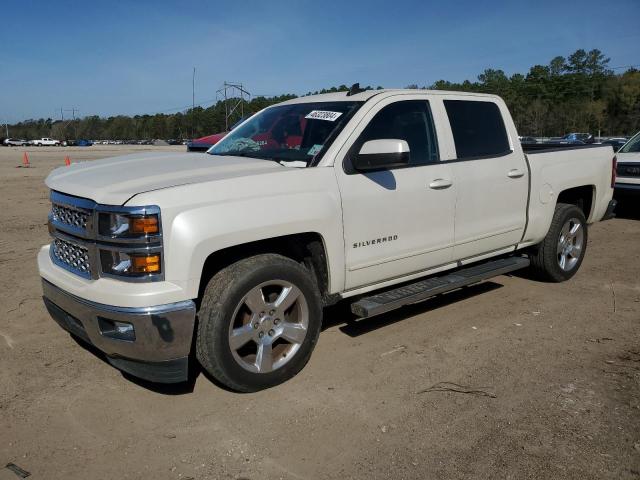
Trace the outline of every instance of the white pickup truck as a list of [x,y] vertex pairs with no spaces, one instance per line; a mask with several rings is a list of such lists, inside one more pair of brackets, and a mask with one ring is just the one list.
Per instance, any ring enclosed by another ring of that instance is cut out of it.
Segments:
[[34,146],[60,146],[61,142],[58,140],[43,137],[43,138],[32,140],[31,143]]
[[633,197],[638,198],[640,195],[640,131],[626,143],[616,154],[617,160],[617,180],[615,186],[615,190],[616,196],[625,197]]
[[114,367],[156,383],[186,381],[190,362],[196,361],[218,381],[237,391],[254,391],[281,383],[298,373],[307,362],[320,334],[324,306],[346,298],[358,317],[372,316],[504,273],[528,267],[537,278],[557,282],[571,278],[581,265],[587,245],[587,224],[613,216],[614,155],[610,146],[571,146],[525,154],[508,109],[499,97],[479,94],[416,90],[362,91],[354,87],[348,92],[301,97],[265,109],[242,123],[206,153],[149,152],[78,164],[53,171],[45,182],[51,190],[49,229],[54,241],[41,249],[38,259],[46,306],[54,319],[65,329],[103,351]]

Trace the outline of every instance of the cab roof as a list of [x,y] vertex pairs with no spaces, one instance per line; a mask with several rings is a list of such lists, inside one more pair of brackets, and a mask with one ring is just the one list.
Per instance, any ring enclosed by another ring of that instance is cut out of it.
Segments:
[[499,98],[495,95],[478,93],[474,92],[447,91],[443,90],[411,89],[380,89],[378,90],[367,90],[352,95],[348,95],[349,91],[344,91],[298,97],[281,103],[281,105],[321,102],[329,102],[352,101],[364,102],[375,96],[383,96],[385,97],[400,94],[411,94],[450,95],[457,95],[492,98],[494,99]]

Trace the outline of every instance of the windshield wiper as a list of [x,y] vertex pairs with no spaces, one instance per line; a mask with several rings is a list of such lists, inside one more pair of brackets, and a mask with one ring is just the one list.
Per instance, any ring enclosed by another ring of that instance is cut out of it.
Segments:
[[237,152],[233,153],[210,153],[211,155],[222,156],[233,156],[247,158],[251,158],[263,160],[267,160],[276,162],[283,161],[288,161],[285,159],[281,159],[272,157],[268,157],[253,155],[252,152]]
[[231,153],[227,152],[228,153],[210,153],[210,155],[223,156],[231,156],[244,157],[257,158],[261,159],[264,157],[260,157],[253,155],[250,154],[254,152],[235,152]]

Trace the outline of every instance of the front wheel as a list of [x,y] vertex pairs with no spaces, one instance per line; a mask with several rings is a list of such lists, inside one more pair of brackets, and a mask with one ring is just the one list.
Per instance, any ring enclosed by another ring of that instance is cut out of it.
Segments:
[[273,254],[264,254],[241,260],[225,268],[212,277],[205,290],[198,316],[198,329],[196,341],[196,355],[204,369],[222,384],[236,391],[251,392],[277,385],[296,375],[306,364],[317,342],[321,326],[322,310],[320,295],[316,283],[308,270],[300,264],[286,257]]
[[570,279],[578,270],[584,258],[586,250],[588,237],[586,220],[583,211],[575,205],[559,203],[556,207],[549,231],[543,241],[535,247],[530,254],[531,264],[531,269],[536,277],[546,281],[559,282]]

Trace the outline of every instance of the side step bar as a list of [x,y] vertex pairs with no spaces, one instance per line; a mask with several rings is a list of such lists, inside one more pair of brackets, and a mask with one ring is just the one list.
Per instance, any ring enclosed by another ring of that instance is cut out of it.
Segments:
[[351,304],[351,310],[355,315],[365,318],[380,314],[411,304],[425,300],[436,295],[450,291],[479,282],[503,274],[528,267],[531,261],[525,257],[508,257],[470,266],[445,275],[432,277],[367,297],[362,298]]

